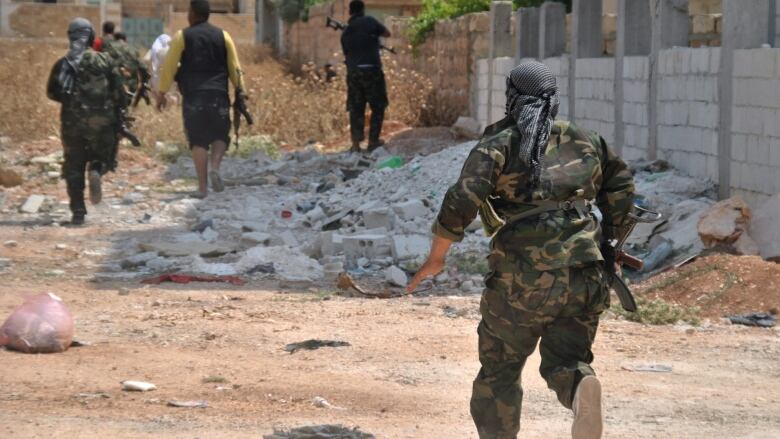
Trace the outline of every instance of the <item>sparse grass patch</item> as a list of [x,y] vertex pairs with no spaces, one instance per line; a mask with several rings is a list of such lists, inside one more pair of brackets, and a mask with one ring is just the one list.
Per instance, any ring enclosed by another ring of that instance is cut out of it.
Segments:
[[464,253],[455,256],[450,259],[449,264],[457,268],[459,272],[469,274],[486,274],[489,270],[487,259],[482,254],[476,253]]
[[629,321],[654,325],[666,325],[684,322],[696,326],[701,323],[700,312],[700,308],[696,307],[687,307],[674,304],[665,301],[661,299],[650,300],[640,296],[637,300],[638,311],[634,313],[627,312],[621,307],[619,303],[614,303],[611,308],[612,312],[621,317]]
[[270,136],[264,135],[256,135],[252,136],[239,138],[238,147],[232,144],[228,151],[228,155],[243,158],[248,158],[258,151],[263,151],[270,159],[278,159],[281,155],[280,149]]
[[213,383],[222,384],[229,382],[228,381],[225,377],[218,375],[212,375],[205,377],[202,380],[202,384],[209,384]]

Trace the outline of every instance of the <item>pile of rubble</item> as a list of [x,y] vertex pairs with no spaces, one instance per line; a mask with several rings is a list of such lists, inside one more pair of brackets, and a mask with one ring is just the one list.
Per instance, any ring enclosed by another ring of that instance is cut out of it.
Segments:
[[[180,271],[219,275],[267,276],[291,283],[331,285],[339,272],[346,270],[353,275],[385,279],[389,284],[402,285],[427,255],[430,244],[430,228],[447,188],[455,181],[474,142],[466,142],[426,156],[416,156],[403,165],[402,157],[392,156],[381,149],[368,156],[344,154],[322,154],[314,147],[288,154],[274,161],[261,152],[246,160],[229,159],[224,165],[227,191],[204,200],[182,199],[165,204],[159,214],[169,217],[179,228],[162,233],[138,237],[122,250],[115,270],[135,274]],[[634,168],[640,203],[664,214],[664,222],[638,226],[629,243],[628,251],[647,260],[642,277],[700,253],[705,247],[697,232],[698,221],[714,204],[715,191],[712,183],[682,176],[662,162],[635,164]],[[478,218],[469,228],[464,241],[454,246],[450,261],[455,261],[450,270],[436,279],[441,287],[476,293],[483,287],[482,276],[488,243]],[[172,179],[193,175],[192,162],[182,157],[167,173]]]

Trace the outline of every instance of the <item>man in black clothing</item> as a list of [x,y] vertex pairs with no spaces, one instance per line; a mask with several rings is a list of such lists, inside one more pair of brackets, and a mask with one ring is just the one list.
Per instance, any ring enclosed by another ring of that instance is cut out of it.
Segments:
[[[190,26],[174,35],[162,68],[158,90],[158,108],[163,109],[167,103],[166,95],[175,79],[183,98],[182,108],[185,132],[191,149],[199,184],[198,192],[194,196],[202,198],[207,195],[209,178],[213,191],[220,192],[225,189],[220,174],[220,164],[230,142],[230,116],[229,81],[242,95],[245,88],[235,45],[227,32],[208,23],[210,8],[207,0],[191,0],[188,18]],[[210,161],[211,169],[209,172],[209,152],[211,148]]]
[[390,31],[374,18],[365,14],[365,3],[361,0],[352,0],[349,5],[350,20],[341,37],[341,42],[347,65],[347,109],[350,115],[352,151],[356,152],[360,151],[360,144],[365,138],[364,129],[366,103],[371,107],[368,150],[372,150],[384,144],[380,137],[385,109],[388,104],[385,81],[380,58],[380,37],[390,37]]

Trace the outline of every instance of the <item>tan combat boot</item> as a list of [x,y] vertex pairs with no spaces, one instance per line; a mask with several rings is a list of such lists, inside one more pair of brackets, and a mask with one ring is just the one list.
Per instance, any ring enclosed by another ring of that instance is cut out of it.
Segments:
[[601,439],[603,427],[602,421],[601,400],[601,385],[598,379],[592,375],[588,375],[581,380],[577,387],[573,400],[572,408],[574,412],[574,418],[572,426],[572,439]]

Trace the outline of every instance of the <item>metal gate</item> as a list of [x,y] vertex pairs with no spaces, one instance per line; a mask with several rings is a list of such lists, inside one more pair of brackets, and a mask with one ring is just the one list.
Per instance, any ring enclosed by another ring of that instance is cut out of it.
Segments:
[[154,41],[164,30],[163,20],[154,18],[123,18],[122,23],[121,30],[127,35],[128,43],[139,46],[150,48]]

